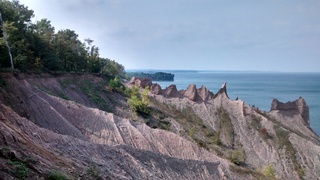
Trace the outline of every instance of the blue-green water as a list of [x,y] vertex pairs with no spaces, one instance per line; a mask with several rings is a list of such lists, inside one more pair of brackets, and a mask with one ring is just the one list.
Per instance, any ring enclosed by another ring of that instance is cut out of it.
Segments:
[[186,89],[189,84],[196,84],[199,89],[204,84],[211,92],[216,93],[224,82],[227,82],[227,90],[228,96],[232,99],[238,98],[245,101],[247,104],[254,105],[262,110],[269,111],[271,106],[272,99],[275,98],[282,102],[293,101],[297,99],[301,96],[305,99],[309,107],[310,113],[310,120],[312,129],[320,136],[320,73],[298,73],[252,72],[235,72],[201,71],[167,71],[175,74],[175,82],[155,82],[161,85],[162,88],[165,88],[171,84],[176,84],[178,89]]

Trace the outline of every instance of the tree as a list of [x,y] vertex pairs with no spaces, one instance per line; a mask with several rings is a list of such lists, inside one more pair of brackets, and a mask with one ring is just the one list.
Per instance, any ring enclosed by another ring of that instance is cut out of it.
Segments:
[[0,21],[2,28],[4,40],[8,49],[8,53],[10,58],[11,68],[13,72],[14,68],[14,67],[12,58],[10,46],[9,46],[6,33],[4,25],[2,18],[2,15],[0,11]]
[[[51,24],[51,21],[47,19],[42,19],[32,24],[31,19],[34,15],[32,10],[21,4],[16,0],[11,1],[7,0],[0,0],[0,11],[4,21],[0,21],[2,28],[0,31],[0,67],[13,67],[13,63],[16,69],[23,71],[73,71],[80,72],[101,73],[115,77],[117,76],[124,77],[124,67],[120,64],[112,60],[105,58],[101,58],[99,52],[99,48],[93,44],[93,40],[87,37],[82,43],[79,39],[75,31],[69,29],[59,30],[56,34],[55,29]],[[12,57],[11,64],[10,61],[10,54],[7,50],[11,51]]]
[[124,66],[118,63],[114,60],[111,60],[106,58],[102,58],[101,61],[101,71],[99,71],[103,74],[109,75],[113,75],[117,76],[124,77],[125,73],[124,68]]
[[62,67],[62,70],[67,71],[77,71],[78,69],[77,63],[79,55],[78,51],[78,45],[79,39],[78,41],[78,36],[75,32],[75,31],[68,29],[64,30],[59,30],[57,34],[55,35],[54,40],[54,44],[56,51],[57,54],[59,58],[59,66]]

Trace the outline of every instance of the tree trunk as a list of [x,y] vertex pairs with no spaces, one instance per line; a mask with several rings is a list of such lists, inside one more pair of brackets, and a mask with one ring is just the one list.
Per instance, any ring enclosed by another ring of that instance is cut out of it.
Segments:
[[10,59],[11,65],[11,69],[13,72],[14,68],[13,62],[12,58],[10,46],[9,46],[7,38],[5,29],[3,19],[2,21],[2,16],[0,11],[0,22],[2,26],[3,36],[6,43],[6,47],[7,46]]

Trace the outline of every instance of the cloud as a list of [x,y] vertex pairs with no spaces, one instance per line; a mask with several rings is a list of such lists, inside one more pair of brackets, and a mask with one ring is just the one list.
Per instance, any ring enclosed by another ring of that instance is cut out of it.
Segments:
[[259,59],[276,59],[290,64],[290,61],[299,61],[298,57],[300,58],[308,56],[314,67],[320,67],[313,59],[319,59],[318,49],[320,48],[320,14],[318,10],[320,6],[320,2],[314,0],[308,1],[291,0],[287,1],[251,1],[247,0],[237,1],[201,0],[197,1],[189,0],[166,0],[160,1],[124,0],[49,0],[45,1],[33,0],[21,0],[36,9],[36,14],[51,20],[56,29],[65,28],[74,29],[82,38],[91,37],[100,48],[102,55],[120,61],[125,65],[139,64],[148,64],[152,69],[159,65],[149,60],[160,61],[165,64],[178,63],[182,58],[186,63],[184,69],[194,69],[191,62],[196,58],[198,62],[199,69],[206,68],[211,59],[215,61],[215,68],[219,68],[219,62],[234,62],[238,59],[242,59],[252,64],[251,69],[258,68],[253,62]]

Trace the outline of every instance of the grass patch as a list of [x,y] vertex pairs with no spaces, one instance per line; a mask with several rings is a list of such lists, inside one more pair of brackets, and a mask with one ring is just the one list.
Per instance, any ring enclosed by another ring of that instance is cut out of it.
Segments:
[[[249,174],[253,176],[254,178],[252,179],[265,180],[269,180],[269,178],[264,175],[259,171],[257,171],[244,167],[234,165],[230,165],[229,167],[231,171],[240,175],[248,176]],[[250,179],[249,177],[248,179]]]
[[103,179],[101,175],[100,174],[100,173],[96,168],[95,166],[92,166],[88,168],[87,171],[87,172],[92,179],[96,180],[100,180],[101,179],[102,180]]
[[188,129],[188,134],[190,137],[194,137],[195,131],[196,131],[195,127],[191,127],[193,128]]
[[100,109],[104,110],[109,111],[109,109],[108,105],[102,96],[100,95],[101,91],[103,91],[107,84],[107,82],[103,81],[98,83],[94,83],[88,80],[82,80],[84,81],[80,82],[81,90],[89,99],[99,106]]
[[193,139],[199,146],[208,150],[209,150],[208,145],[205,141],[200,139],[196,137],[193,137]]
[[185,130],[180,132],[180,136],[181,135],[187,139],[192,140],[197,143],[199,147],[203,147],[211,150],[216,151],[216,144],[220,144],[219,143],[214,144],[214,138],[215,140],[216,138],[218,143],[219,141],[216,137],[216,133],[212,128],[205,125],[200,117],[198,117],[191,107],[186,107],[180,110],[175,107],[174,105],[163,102],[163,103],[158,101],[152,97],[150,97],[149,100],[152,107],[157,110],[158,114],[163,114],[167,115],[161,118],[170,117],[172,118]]
[[27,177],[28,173],[28,169],[25,164],[26,163],[24,163],[20,161],[9,161],[8,164],[12,166],[14,166],[15,170],[14,174],[16,178],[17,177],[19,179],[25,179]]
[[62,92],[54,92],[41,86],[37,86],[37,89],[41,90],[41,91],[46,93],[52,96],[60,97],[61,98],[67,100],[71,100],[69,97]]
[[261,173],[265,176],[270,179],[276,179],[276,173],[273,166],[270,164],[266,166],[261,169]]
[[278,140],[279,148],[281,148],[285,147],[286,151],[288,152],[293,163],[294,169],[297,173],[299,175],[300,179],[304,179],[303,178],[305,174],[303,169],[300,165],[297,159],[296,158],[296,152],[293,146],[289,140],[290,131],[288,131],[284,129],[281,127],[277,126],[275,129],[276,135]]
[[245,154],[243,150],[239,149],[234,149],[236,150],[228,150],[226,154],[226,158],[230,160],[233,163],[237,165],[243,165],[245,162]]
[[[219,110],[218,108],[217,114],[219,118],[219,137],[220,135],[222,136],[226,139],[227,143],[228,143],[232,146],[234,146],[234,132],[233,125],[229,116],[228,112],[222,108],[220,108]],[[218,138],[217,136],[216,138]]]
[[67,176],[63,173],[56,171],[51,171],[48,176],[48,180],[68,180]]
[[168,131],[170,128],[171,123],[167,121],[162,121],[161,119],[158,123],[158,127],[161,129],[166,130]]

